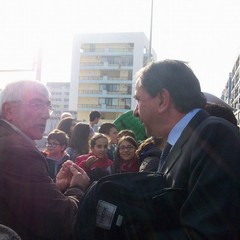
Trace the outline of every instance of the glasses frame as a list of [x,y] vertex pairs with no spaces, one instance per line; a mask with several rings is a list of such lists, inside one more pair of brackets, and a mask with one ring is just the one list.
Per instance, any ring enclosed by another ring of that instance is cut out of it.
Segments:
[[57,146],[61,146],[63,144],[52,143],[46,142],[45,146],[47,147],[51,147],[56,148]]
[[35,111],[45,111],[43,110],[48,109],[49,113],[49,115],[53,115],[52,114],[54,110],[51,105],[50,102],[46,103],[39,102],[33,103],[35,102],[31,103],[32,102],[28,103],[27,103],[19,101],[20,102],[13,102],[15,103],[19,103],[19,104],[28,106],[34,110]]

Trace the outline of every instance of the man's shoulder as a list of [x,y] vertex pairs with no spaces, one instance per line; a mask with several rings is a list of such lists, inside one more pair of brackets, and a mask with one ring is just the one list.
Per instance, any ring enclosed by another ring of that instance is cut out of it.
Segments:
[[15,145],[19,145],[23,146],[25,145],[30,146],[35,148],[35,142],[28,137],[21,131],[16,127],[10,123],[6,122],[8,121],[0,120],[0,141],[4,143],[5,144],[0,144],[4,146]]
[[182,133],[179,139],[178,143],[188,142],[192,142],[193,139],[201,139],[216,139],[217,141],[218,136],[222,134],[222,137],[227,138],[232,138],[237,139],[237,142],[240,138],[240,134],[236,126],[229,122],[224,119],[212,116],[208,114],[205,110],[201,110],[194,116],[185,128]]
[[[202,109],[193,119],[193,125],[194,123],[194,122],[200,120],[196,126],[196,128],[200,129],[208,127],[208,128],[212,128],[212,130],[218,129],[219,130],[221,129],[225,131],[226,130],[228,130],[228,132],[239,132],[236,126],[233,125],[233,124],[226,120],[222,118],[210,115],[203,110]],[[189,125],[191,126],[191,122]]]

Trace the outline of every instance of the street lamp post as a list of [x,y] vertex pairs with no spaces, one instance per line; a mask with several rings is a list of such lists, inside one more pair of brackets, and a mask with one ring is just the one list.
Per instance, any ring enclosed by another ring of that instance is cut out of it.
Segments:
[[151,0],[151,9],[150,24],[150,34],[149,45],[149,49],[148,62],[151,62],[152,60],[152,30],[153,16],[153,0]]

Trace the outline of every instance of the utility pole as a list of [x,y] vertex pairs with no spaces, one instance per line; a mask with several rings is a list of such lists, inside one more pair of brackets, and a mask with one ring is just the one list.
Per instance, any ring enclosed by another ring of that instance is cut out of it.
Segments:
[[150,63],[152,60],[152,32],[153,16],[153,0],[151,0],[151,10],[150,25],[150,34],[149,45],[149,49],[148,62]]

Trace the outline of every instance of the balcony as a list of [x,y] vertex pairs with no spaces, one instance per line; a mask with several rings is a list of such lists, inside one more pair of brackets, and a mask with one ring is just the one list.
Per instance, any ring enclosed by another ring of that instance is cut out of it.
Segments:
[[132,80],[130,79],[123,78],[117,77],[101,76],[80,76],[79,79],[79,83],[105,83],[122,84],[132,84]]
[[87,49],[83,48],[85,49],[81,49],[81,55],[84,56],[114,56],[129,55],[133,55],[134,49],[132,48],[103,48]]
[[128,70],[132,69],[133,65],[133,63],[127,62],[118,63],[100,62],[80,62],[80,69],[104,69],[113,70],[117,70],[121,69]]
[[111,98],[109,97],[126,98],[131,98],[131,92],[121,91],[114,91],[98,90],[79,90],[79,97],[98,97],[96,98],[102,97],[106,97]]
[[118,112],[123,113],[129,110],[130,108],[130,106],[126,105],[117,105],[111,106],[104,104],[78,104],[78,111],[91,111],[93,109],[97,110],[101,112]]

